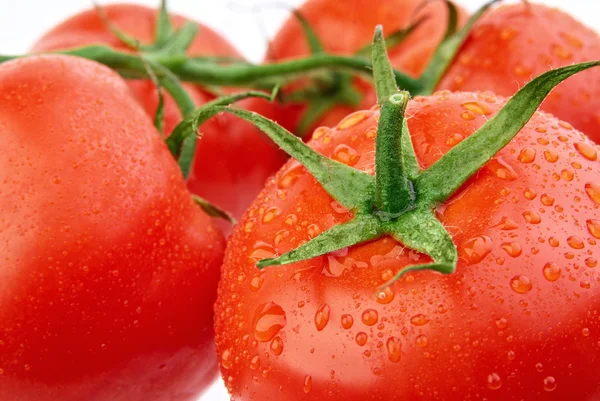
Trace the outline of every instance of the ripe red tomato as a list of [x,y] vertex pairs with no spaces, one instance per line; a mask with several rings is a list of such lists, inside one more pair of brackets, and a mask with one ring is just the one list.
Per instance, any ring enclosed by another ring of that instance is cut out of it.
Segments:
[[[552,69],[575,63],[600,59],[600,38],[597,33],[564,12],[538,4],[524,4],[520,3],[500,7],[484,17],[475,27],[439,86],[440,89],[448,89],[454,91],[490,90],[499,95],[510,96],[532,78]],[[600,71],[594,69],[580,74],[557,87],[541,106],[542,110],[549,112],[570,123],[585,133],[596,142],[600,142],[600,99],[597,95],[600,91]]]
[[0,135],[3,145],[0,161],[0,261],[0,400],[29,401],[137,401],[192,400],[214,379],[216,360],[213,348],[212,309],[225,241],[208,216],[193,204],[176,164],[149,119],[131,95],[125,82],[108,68],[84,59],[62,56],[38,56],[9,62],[0,66]]
[[[431,2],[424,6],[423,0],[354,0],[348,1],[324,0],[308,0],[297,10],[309,23],[327,51],[334,54],[349,55],[353,54],[371,43],[375,26],[383,25],[386,32],[390,33],[405,28],[413,21],[426,16],[427,18],[405,41],[389,50],[389,57],[394,67],[410,75],[417,77],[423,72],[443,37],[447,27],[447,7],[441,2]],[[301,25],[296,17],[291,16],[284,24],[271,42],[267,60],[272,61],[291,59],[307,56],[310,52],[307,41],[303,39],[304,35]],[[371,107],[376,101],[371,85],[356,79],[354,85],[365,96],[358,108],[340,105],[333,108],[316,123],[313,128],[320,125],[327,126],[335,125],[344,117],[353,111]],[[295,131],[299,119],[306,109],[306,105],[298,104],[287,107],[286,112],[292,114],[294,125],[285,127]],[[459,7],[460,25],[466,21],[467,13]],[[343,35],[335,34],[343,31]]]
[[[202,125],[203,138],[199,143],[193,167],[188,182],[190,190],[214,203],[239,218],[264,185],[267,178],[276,172],[287,158],[259,131],[249,127],[242,130],[232,129],[247,126],[229,116],[221,116]],[[96,10],[89,10],[72,17],[43,36],[33,48],[34,51],[49,51],[93,44],[106,44],[121,50],[128,50],[106,26]],[[151,43],[154,39],[157,11],[143,6],[124,4],[103,6],[106,16],[115,26],[144,43]],[[190,56],[226,56],[242,58],[238,52],[218,34],[199,23],[199,33],[188,50]],[[149,115],[154,116],[158,103],[158,94],[153,83],[147,80],[130,80],[129,85],[139,102],[143,105]],[[165,133],[169,134],[181,120],[181,115],[171,96],[165,96]],[[255,100],[250,100],[239,105],[275,118],[278,106]],[[187,90],[198,106],[211,100],[215,97],[197,85],[185,84]],[[172,21],[176,28],[188,21],[181,16],[173,16]],[[227,234],[231,231],[230,223],[219,221],[218,225]]]
[[[600,303],[599,294],[600,187],[598,149],[586,136],[548,114],[537,113],[517,137],[436,211],[439,219],[450,232],[461,256],[456,274],[442,275],[431,271],[410,273],[375,297],[373,292],[405,266],[427,262],[426,257],[387,237],[302,262],[257,271],[256,261],[290,251],[333,226],[349,221],[353,214],[342,208],[294,159],[286,164],[251,206],[231,237],[226,253],[216,306],[216,339],[223,377],[233,398],[240,401],[261,400],[361,400],[477,400],[500,401],[538,400],[561,401],[571,400],[594,401],[600,397]],[[420,166],[427,168],[496,113],[505,102],[491,94],[442,92],[410,101],[406,115]],[[329,157],[373,175],[378,109],[350,114],[333,129],[318,128],[308,145]]]

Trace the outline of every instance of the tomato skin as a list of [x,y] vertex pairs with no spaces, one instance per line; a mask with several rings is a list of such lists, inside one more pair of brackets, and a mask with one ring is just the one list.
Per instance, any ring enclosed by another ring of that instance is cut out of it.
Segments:
[[[198,142],[196,155],[188,181],[188,187],[192,192],[209,200],[239,218],[263,187],[267,179],[278,170],[287,158],[264,134],[247,124],[229,116],[222,116],[205,123],[201,128],[203,139]],[[34,51],[48,51],[101,43],[124,51],[128,50],[106,27],[95,10],[89,10],[72,17],[43,36],[33,48]],[[103,6],[106,16],[115,26],[144,43],[151,43],[155,36],[156,10],[138,5],[123,4]],[[242,58],[234,48],[219,35],[204,25],[198,23],[200,31],[187,52],[192,56],[225,56]],[[132,80],[127,81],[134,94],[150,116],[154,117],[158,103],[158,94],[153,83],[147,80]],[[164,132],[169,135],[181,119],[181,114],[170,95],[165,95]],[[249,100],[235,105],[284,121],[275,115],[280,106],[262,101]],[[215,97],[199,86],[184,84],[185,88],[199,107]],[[225,221],[215,220],[225,235],[231,233],[231,225]],[[172,16],[172,23],[178,28],[188,20],[179,16]]]
[[[406,27],[414,20],[427,16],[427,20],[420,25],[403,43],[390,49],[389,56],[394,67],[416,78],[423,72],[444,35],[447,25],[447,15],[446,6],[441,2],[432,2],[419,11],[423,4],[423,0],[351,0],[342,2],[335,0],[308,0],[297,9],[309,23],[321,41],[325,49],[333,54],[352,55],[371,43],[375,26],[381,24],[387,34]],[[267,62],[298,58],[310,55],[310,51],[301,26],[296,17],[290,16],[272,40],[267,56]],[[333,108],[313,125],[311,131],[320,126],[333,126],[351,112],[371,107],[377,99],[372,92],[372,84],[356,79],[354,83],[357,90],[364,95],[359,107],[340,105]],[[295,104],[287,106],[285,113],[293,124],[285,127],[293,131],[297,128],[299,120],[306,109],[306,104]],[[467,13],[459,7],[459,21],[461,25],[467,20]],[[336,36],[335,32],[345,32]]]
[[[600,38],[597,33],[562,11],[539,4],[531,4],[525,5],[520,3],[498,7],[477,24],[443,79],[438,88],[459,91],[489,90],[499,95],[511,96],[533,77],[537,76],[551,69],[582,62],[600,59]],[[600,101],[596,95],[600,90],[600,71],[594,69],[579,74],[556,88],[542,104],[541,109],[555,115],[559,118],[572,124],[596,142],[600,143]]]
[[[234,401],[433,400],[448,401],[597,400],[600,395],[600,311],[597,228],[585,226],[600,215],[598,150],[587,137],[547,114],[537,113],[520,134],[454,196],[437,209],[437,215],[451,233],[461,256],[456,274],[445,276],[432,272],[411,273],[375,298],[374,291],[405,265],[427,261],[424,256],[407,250],[388,237],[300,263],[257,271],[255,261],[288,251],[328,229],[351,218],[295,160],[287,163],[258,197],[234,231],[227,248],[216,306],[216,338],[222,373]],[[428,168],[462,138],[471,134],[504,105],[504,100],[489,93],[482,94],[441,92],[431,97],[413,99],[407,109],[408,122],[421,167]],[[309,144],[323,154],[374,174],[374,141],[379,111],[361,111],[347,117],[334,129],[318,128]],[[549,263],[555,263],[561,270],[558,274]]]
[[35,56],[2,64],[0,72],[0,136],[4,145],[0,162],[0,260],[0,401],[135,401],[192,400],[214,379],[216,363],[213,348],[212,309],[225,240],[205,213],[192,202],[178,168],[151,121],[131,95],[125,82],[112,70],[90,61],[68,56]]

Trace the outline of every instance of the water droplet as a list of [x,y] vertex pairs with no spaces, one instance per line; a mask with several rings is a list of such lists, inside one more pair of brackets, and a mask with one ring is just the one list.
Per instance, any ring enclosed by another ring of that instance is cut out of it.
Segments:
[[541,218],[539,214],[535,212],[531,211],[527,211],[523,213],[523,215],[524,219],[530,224],[538,224],[541,222]]
[[537,194],[534,190],[530,189],[526,189],[523,194],[526,199],[531,200],[535,199],[537,195]]
[[252,359],[250,364],[250,368],[253,370],[257,370],[260,366],[260,359],[258,355],[255,355]]
[[425,348],[427,346],[428,342],[428,338],[424,335],[419,335],[416,339],[416,345],[421,348]]
[[255,246],[250,258],[252,261],[257,262],[263,259],[270,258],[274,256],[275,252],[274,248],[272,246],[261,241],[259,241]]
[[491,238],[484,235],[480,235],[482,236],[477,236],[466,241],[460,249],[459,252],[462,258],[466,260],[469,265],[475,264],[481,262],[491,251],[493,246]]
[[572,236],[567,239],[567,241],[568,245],[573,248],[576,249],[583,249],[585,245],[582,239],[576,236]]
[[449,146],[454,146],[459,143],[464,139],[464,136],[462,134],[456,133],[449,136],[446,141],[446,145]]
[[595,268],[598,264],[598,260],[592,257],[588,257],[590,258],[586,258],[585,262],[586,266],[590,267],[591,268]]
[[304,167],[300,164],[296,163],[292,163],[283,173],[277,184],[280,189],[286,189],[291,187],[304,172]]
[[258,307],[255,313],[254,320],[254,337],[261,342],[267,342],[273,339],[286,324],[286,315],[284,310],[278,305],[272,302],[265,304]]
[[252,291],[259,291],[262,286],[264,282],[265,277],[265,273],[259,273],[255,275],[254,275],[251,281],[250,282],[250,287]]
[[569,50],[562,46],[558,44],[554,44],[552,47],[552,52],[558,57],[562,59],[569,59],[572,57],[572,53]]
[[343,328],[347,330],[351,328],[353,326],[354,320],[352,316],[348,314],[344,314],[343,316],[342,314],[341,323]]
[[263,217],[262,221],[265,225],[273,221],[281,212],[279,208],[275,207],[270,207],[265,213]]
[[368,309],[363,312],[362,317],[362,321],[365,325],[370,326],[374,326],[378,321],[378,313],[376,310],[372,309]]
[[554,282],[558,280],[561,276],[561,269],[556,263],[550,262],[545,265],[543,269],[543,274],[546,279],[551,282]]
[[411,324],[415,326],[423,326],[429,323],[429,317],[423,314],[418,314],[410,318],[410,320]]
[[466,111],[462,113],[461,116],[464,120],[468,120],[468,121],[476,119],[473,113],[469,111]]
[[588,337],[590,334],[590,329],[588,328],[583,328],[582,331],[583,336]]
[[356,164],[360,158],[360,156],[358,152],[352,148],[346,145],[341,144],[337,146],[334,151],[333,158],[338,161],[349,166],[352,166]]
[[486,167],[489,171],[497,177],[503,180],[512,181],[516,179],[517,175],[513,168],[506,162],[500,157],[496,157],[489,162]]
[[569,44],[570,45],[576,48],[580,49],[583,47],[583,43],[580,39],[573,35],[569,33],[565,32],[561,32],[560,35],[562,38],[566,40]]
[[500,377],[497,373],[490,373],[487,378],[487,382],[488,388],[492,390],[496,390],[500,389],[502,385],[502,381]]
[[531,76],[533,72],[531,67],[518,63],[515,67],[514,70],[515,74],[519,76],[526,77],[527,77]]
[[399,339],[395,337],[390,337],[387,341],[386,347],[388,352],[388,356],[391,362],[396,363],[400,362],[401,356],[401,344],[400,339]]
[[585,186],[586,193],[593,202],[600,205],[600,184],[594,183],[587,183]]
[[544,156],[547,161],[553,163],[555,163],[559,158],[558,154],[555,151],[551,150],[545,150],[544,152]]
[[321,231],[320,227],[316,224],[311,224],[307,229],[307,233],[310,239],[314,238],[319,235]]
[[551,392],[555,390],[557,386],[557,384],[555,378],[551,376],[547,376],[543,381],[544,385],[544,390],[547,392]]
[[590,234],[594,237],[598,239],[600,239],[600,220],[589,219],[591,220],[587,220],[587,227]]
[[566,181],[572,181],[574,178],[574,174],[572,171],[565,169],[564,168],[561,172],[561,177]]
[[550,206],[554,205],[555,200],[552,196],[547,194],[543,194],[541,197],[541,202],[546,206]]
[[331,309],[330,309],[329,305],[325,304],[324,303],[317,311],[314,319],[315,325],[318,331],[322,331],[327,325],[329,322]]
[[285,222],[288,225],[292,225],[296,224],[298,219],[296,215],[295,214],[291,214],[286,217]]
[[312,388],[312,377],[309,375],[308,374],[305,378],[304,382],[304,386],[303,388],[305,393],[307,394],[311,392]]
[[230,349],[228,349],[224,351],[221,358],[221,364],[224,369],[230,369],[232,362],[232,353]]
[[272,341],[270,345],[270,349],[272,354],[276,356],[278,356],[282,354],[284,347],[283,340],[279,337],[275,337]]
[[515,258],[521,255],[522,253],[522,248],[520,244],[515,242],[506,242],[501,245],[502,249],[508,253],[511,257]]
[[392,302],[395,297],[395,293],[394,292],[390,287],[386,287],[386,288],[378,293],[376,297],[377,302],[381,304],[388,304]]
[[541,373],[544,369],[543,364],[539,363],[538,362],[535,366],[536,370]]
[[326,134],[330,132],[330,128],[326,127],[318,127],[313,133],[312,135],[312,139],[318,139],[322,137]]
[[53,183],[56,184],[60,184],[62,180],[60,177],[56,176],[54,176],[52,180]]
[[508,322],[506,318],[501,318],[497,320],[496,321],[496,327],[501,330],[505,330],[508,325]]
[[353,113],[344,118],[338,125],[337,128],[341,130],[353,127],[363,121],[368,117],[370,113],[363,111],[359,111],[354,113]]
[[367,343],[368,339],[367,333],[361,332],[356,335],[356,342],[359,346],[363,346]]
[[584,158],[588,160],[593,161],[597,160],[598,156],[597,155],[597,151],[595,147],[595,146],[585,142],[578,142],[574,145],[576,149]]
[[500,35],[503,40],[510,40],[514,38],[519,34],[519,30],[515,28],[511,27],[506,27],[501,30]]
[[511,230],[518,229],[519,225],[515,222],[507,217],[503,217],[501,221],[495,227],[501,230]]
[[462,104],[462,107],[476,114],[483,115],[488,115],[492,113],[492,111],[484,104],[482,104],[476,101],[472,101],[470,102],[466,102]]
[[528,147],[522,149],[518,158],[519,161],[525,164],[531,163],[535,161],[536,155],[536,150],[532,148]]
[[512,289],[516,292],[520,294],[524,294],[532,290],[533,286],[531,281],[527,276],[521,275],[519,275],[512,278],[510,284]]

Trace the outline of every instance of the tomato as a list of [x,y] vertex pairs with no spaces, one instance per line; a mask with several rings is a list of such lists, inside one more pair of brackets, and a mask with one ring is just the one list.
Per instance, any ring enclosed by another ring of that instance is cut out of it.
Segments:
[[[302,4],[297,10],[309,23],[327,51],[334,54],[352,55],[371,43],[374,27],[379,24],[383,25],[387,34],[407,27],[410,23],[422,17],[428,17],[405,41],[389,50],[389,55],[394,67],[417,78],[423,72],[443,37],[447,27],[447,9],[443,2],[431,2],[424,6],[423,0],[354,0],[341,2],[334,0],[309,0]],[[268,61],[274,61],[298,58],[308,56],[310,52],[307,41],[299,38],[304,38],[302,27],[295,16],[291,16],[272,40],[268,53]],[[313,129],[320,125],[327,126],[335,125],[350,112],[371,107],[376,101],[370,85],[357,79],[353,83],[363,96],[360,106],[354,107],[339,105],[333,108],[314,124]],[[295,131],[299,119],[306,110],[306,104],[296,104],[288,107],[285,112],[291,114],[296,124],[285,127]],[[467,13],[459,7],[460,25],[466,21]],[[335,34],[343,31],[343,35]]]
[[[454,91],[490,90],[499,95],[510,96],[532,78],[550,69],[600,58],[600,38],[597,33],[564,12],[538,4],[514,4],[500,7],[484,17],[475,27],[439,86],[440,89],[448,89]],[[596,95],[600,90],[600,70],[590,70],[570,79],[554,90],[541,107],[545,111],[549,112],[570,123],[585,133],[596,142],[600,142],[600,101]]]
[[[188,181],[189,188],[196,194],[202,196],[239,218],[262,188],[267,178],[278,170],[287,158],[260,131],[250,128],[235,132],[230,128],[245,126],[228,115],[208,122],[202,126],[203,139],[199,143],[192,171]],[[33,48],[34,51],[49,51],[76,47],[92,44],[106,44],[121,50],[128,50],[106,26],[96,10],[88,10],[70,18],[43,36]],[[103,6],[104,11],[108,20],[121,30],[145,43],[151,43],[154,39],[157,11],[143,6],[123,4]],[[215,32],[199,23],[199,33],[188,50],[190,56],[225,56],[241,58],[237,51]],[[147,80],[130,80],[129,85],[138,100],[144,107],[149,115],[154,116],[158,103],[158,94],[154,84]],[[181,115],[173,99],[168,94],[165,98],[165,133],[169,134],[181,120]],[[187,90],[198,107],[215,97],[199,86],[184,84]],[[276,112],[279,106],[251,100],[240,105],[268,115]],[[174,27],[179,27],[187,21],[184,17],[172,16]],[[218,225],[226,234],[231,231],[230,223],[219,221]]]
[[[539,111],[519,134],[449,200],[437,208],[437,217],[451,234],[460,256],[456,273],[447,276],[432,271],[412,272],[374,296],[376,289],[387,282],[403,267],[426,262],[431,259],[386,237],[298,263],[256,270],[256,261],[286,253],[332,227],[349,221],[353,214],[339,205],[296,160],[290,160],[266,186],[236,227],[227,248],[216,306],[216,339],[222,373],[233,399],[240,401],[299,400],[383,400],[594,401],[600,397],[600,308],[598,267],[600,231],[600,172],[597,146],[570,125]],[[420,166],[426,169],[495,114],[506,101],[490,93],[440,92],[433,96],[416,98],[408,104],[407,120]],[[334,128],[318,128],[308,144],[324,155],[373,175],[378,113],[377,108],[349,115]]]
[[64,56],[34,56],[2,64],[0,71],[0,136],[4,145],[0,162],[0,259],[0,399],[19,401],[136,401],[193,400],[214,378],[216,368],[213,340],[212,310],[224,245],[222,236],[209,217],[192,201],[178,167],[143,109],[136,103],[124,81],[112,70],[88,60]]

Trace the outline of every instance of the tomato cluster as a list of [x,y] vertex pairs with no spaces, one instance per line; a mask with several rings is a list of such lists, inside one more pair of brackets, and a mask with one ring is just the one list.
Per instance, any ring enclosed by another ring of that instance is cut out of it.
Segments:
[[[449,1],[397,0],[307,0],[292,14],[272,40],[262,65],[249,64],[225,39],[205,25],[168,13],[164,0],[158,10],[131,4],[100,6],[73,16],[42,36],[25,57],[0,57],[0,358],[0,401],[195,401],[220,373],[233,400],[252,400],[595,401],[600,400],[600,148],[600,53],[600,36],[564,12],[537,3],[487,4],[473,15]],[[274,91],[270,97],[249,89]]]

